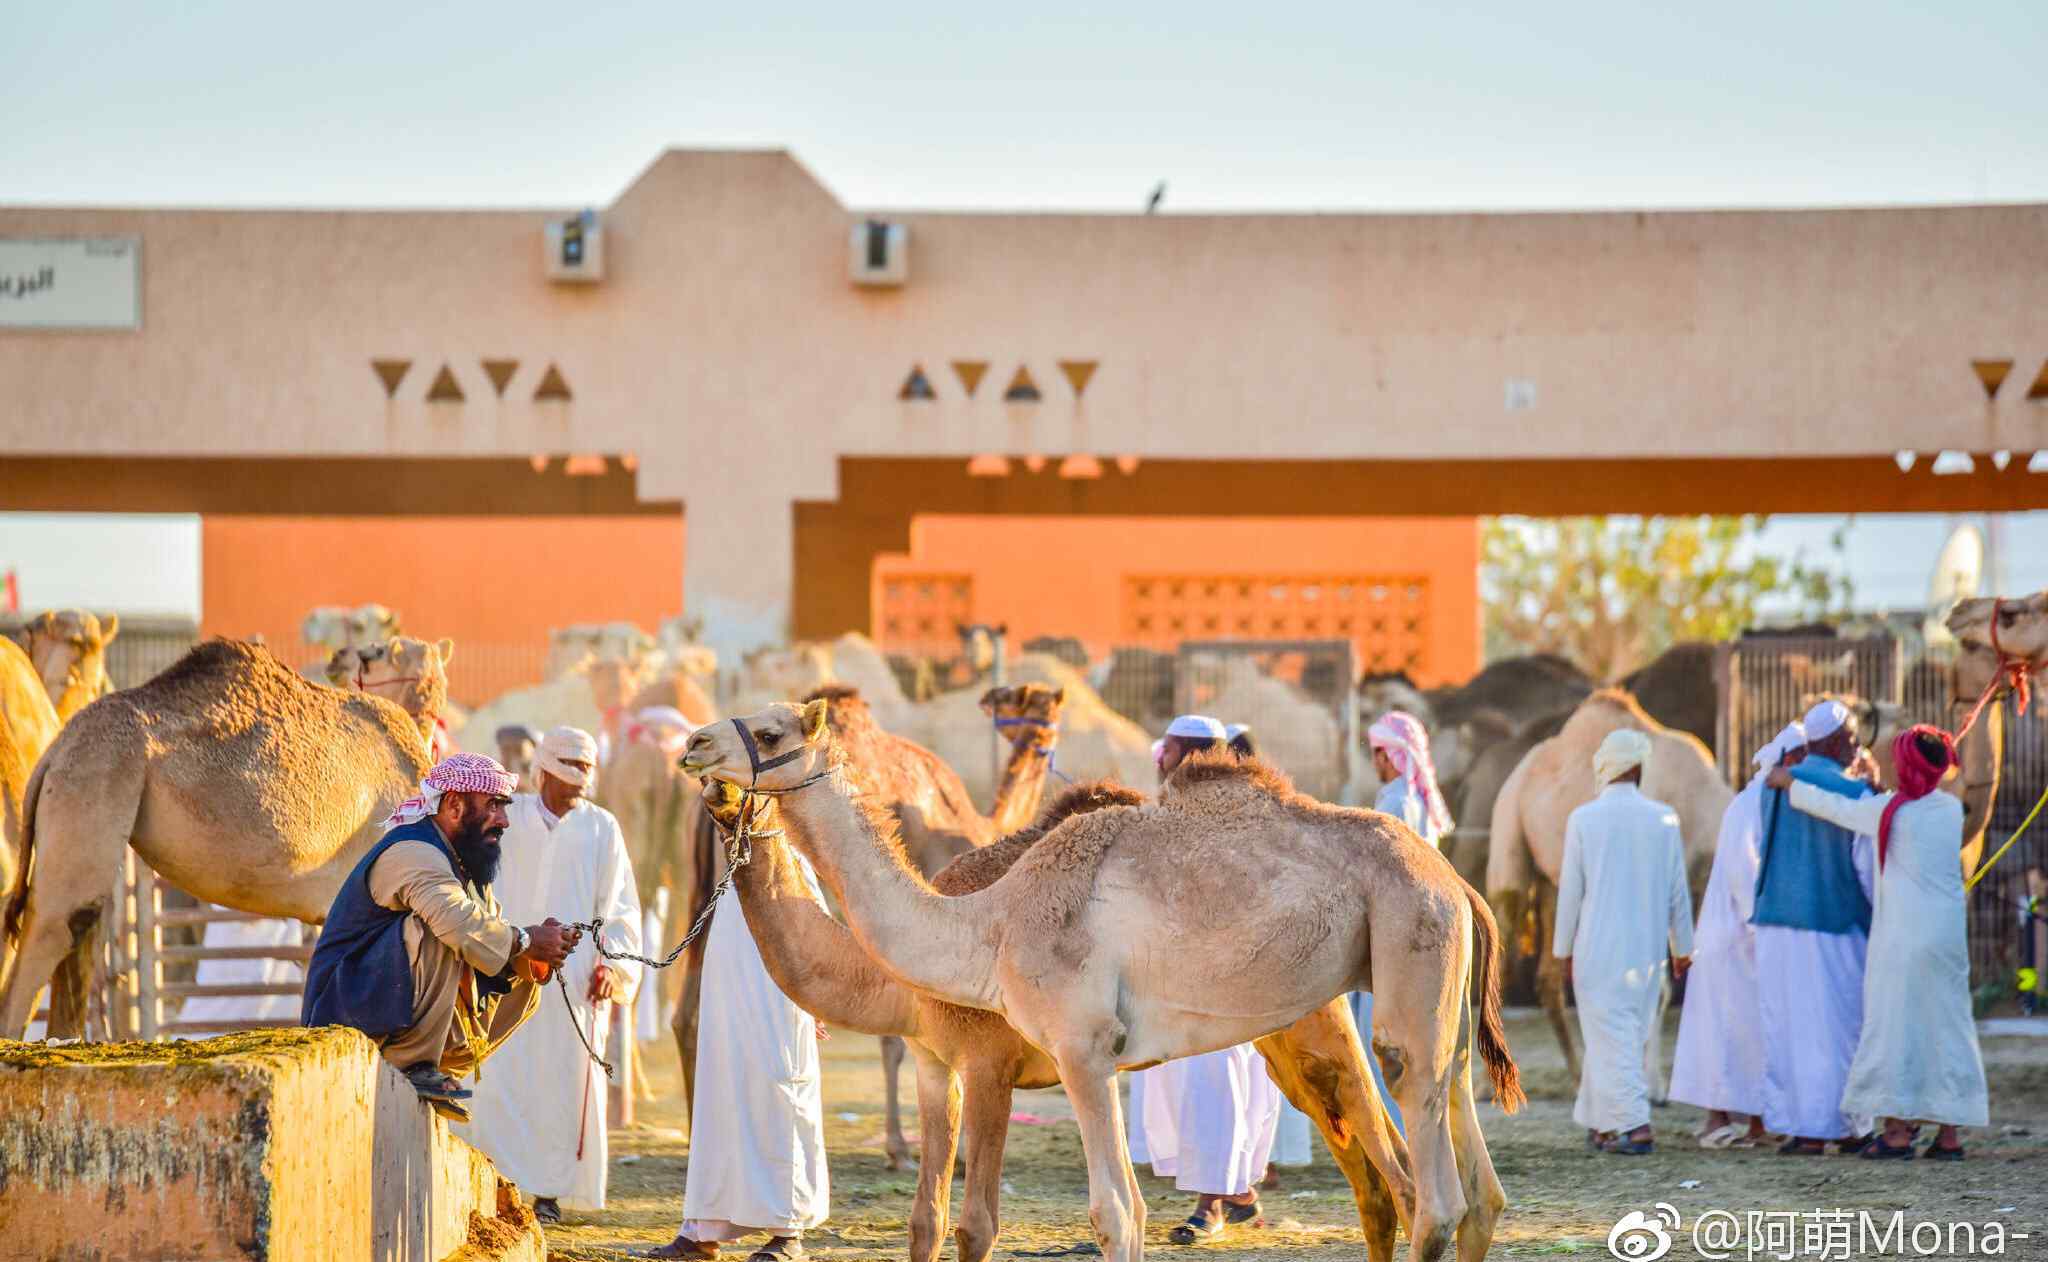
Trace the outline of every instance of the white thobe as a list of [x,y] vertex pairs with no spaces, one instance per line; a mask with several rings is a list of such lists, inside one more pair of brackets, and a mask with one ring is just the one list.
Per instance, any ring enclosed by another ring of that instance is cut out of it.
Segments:
[[[194,996],[187,998],[176,1016],[182,1022],[206,1022],[210,1030],[226,1031],[248,1028],[248,1022],[263,1020],[298,1020],[302,1000],[296,995],[245,996]],[[237,948],[266,947],[286,950],[299,948],[303,943],[302,922],[281,917],[256,920],[207,922],[201,940],[205,948]],[[303,966],[290,959],[204,959],[199,962],[194,981],[208,985],[294,984],[303,982]],[[188,1037],[207,1037],[206,1032],[196,1032]]]
[[[702,1242],[729,1240],[762,1230],[778,1235],[796,1235],[825,1221],[829,1211],[829,1183],[822,1122],[821,1074],[814,1019],[788,999],[769,976],[746,922],[737,889],[728,889],[718,902],[709,933],[701,985],[695,1095],[684,1196],[682,1236]],[[799,868],[814,900],[823,897],[809,864],[797,855]]]
[[[1964,891],[1959,858],[1963,824],[1963,804],[1949,793],[1935,792],[1902,805],[1895,814],[1883,866],[1877,877],[1863,996],[1863,1024],[1841,1103],[1843,1113],[1965,1126],[1988,1124],[1987,1090],[1972,1008]],[[1861,835],[1876,835],[1890,792],[1854,800],[1797,782],[1789,792],[1792,806]]]
[[1204,1194],[1242,1195],[1262,1177],[1271,1154],[1283,1097],[1255,1046],[1247,1043],[1169,1062],[1146,1071],[1140,1078],[1145,1094],[1142,1116],[1147,1147],[1155,1175],[1174,1179],[1179,1190]]
[[[1766,1038],[1763,1118],[1770,1132],[1829,1141],[1868,1133],[1872,1115],[1846,1113],[1840,1105],[1861,1032],[1867,935],[1858,928],[1846,933],[1828,933],[1779,925],[1754,925],[1759,1015]],[[1873,893],[1874,838],[1859,834],[1852,844],[1854,866],[1867,897]]]
[[1756,1116],[1764,1112],[1765,1041],[1757,989],[1755,930],[1752,926],[1762,824],[1761,809],[1762,779],[1758,774],[1732,801],[1723,816],[1713,865],[1698,915],[1692,965],[1687,977],[1670,1092],[1672,1098],[1706,1109]]
[[1382,784],[1375,800],[1375,809],[1400,819],[1424,840],[1433,845],[1440,845],[1440,840],[1424,799],[1405,775]]
[[[544,996],[535,1014],[496,1051],[477,1080],[466,1139],[493,1159],[503,1173],[531,1195],[556,1198],[566,1207],[592,1211],[605,1207],[608,1161],[606,1077],[585,1051],[559,994]],[[609,811],[584,800],[556,821],[534,795],[520,794],[508,809],[509,826],[501,841],[501,865],[493,889],[505,918],[515,925],[537,924],[551,916],[566,923],[604,919],[604,945],[613,952],[643,953],[637,888],[619,824]],[[576,1022],[601,1056],[613,1023],[610,1003],[592,1006],[586,996],[598,955],[586,943],[571,954],[562,970]],[[608,963],[625,985],[621,1003],[630,1004],[643,968],[632,960]]]
[[1599,1132],[1625,1133],[1650,1122],[1650,1092],[1644,1059],[1657,1015],[1668,954],[1689,955],[1692,950],[1692,916],[1679,821],[1671,807],[1646,797],[1632,784],[1616,783],[1569,815],[1560,877],[1553,953],[1570,959],[1585,1055],[1573,1116],[1579,1125]]

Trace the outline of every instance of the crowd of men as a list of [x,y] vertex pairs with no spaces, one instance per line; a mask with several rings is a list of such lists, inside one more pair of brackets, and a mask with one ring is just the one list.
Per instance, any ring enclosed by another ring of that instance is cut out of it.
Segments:
[[[1669,971],[1689,981],[1671,1095],[1708,1110],[1704,1147],[1752,1146],[1777,1133],[1786,1156],[1851,1151],[1870,1159],[1963,1158],[1957,1127],[1986,1125],[1986,1089],[1970,1006],[1960,867],[1961,803],[1934,790],[1956,763],[1953,742],[1936,728],[1912,728],[1893,744],[1897,790],[1884,792],[1845,706],[1825,701],[1756,754],[1757,773],[1728,807],[1696,926],[1677,814],[1639,788],[1653,747],[1640,731],[1612,732],[1594,757],[1595,798],[1569,816],[1552,950],[1570,968],[1586,1052],[1573,1116],[1595,1151],[1633,1156],[1654,1150],[1647,1057]],[[591,734],[562,726],[529,743],[535,789],[485,755],[454,754],[432,768],[337,894],[306,975],[303,1022],[352,1025],[370,1035],[428,1105],[454,1120],[535,1200],[540,1218],[604,1206],[607,1162],[605,1081],[598,1076],[613,1005],[630,1005],[640,981],[643,925],[631,867],[616,818],[589,800],[600,752]],[[712,920],[702,978],[693,1142],[677,1236],[646,1257],[709,1260],[730,1240],[766,1235],[748,1262],[793,1262],[829,1207],[816,1022],[773,984],[730,888]],[[1169,1063],[1133,1076],[1129,1104],[1131,1152],[1196,1200],[1171,1240],[1193,1245],[1255,1220],[1286,1105],[1250,1043]],[[1367,737],[1382,786],[1374,805],[1434,845],[1453,828],[1421,722],[1396,710],[1372,725]],[[1153,747],[1162,790],[1183,759],[1209,749],[1255,754],[1252,733],[1204,715],[1181,715]],[[565,999],[515,1039],[552,983]],[[1369,1048],[1372,995],[1357,995],[1353,1008]],[[603,952],[574,950],[588,925],[601,925]],[[1368,1057],[1390,1115],[1402,1125],[1375,1057]],[[1931,1123],[1937,1136],[1916,1150],[1915,1131]]]

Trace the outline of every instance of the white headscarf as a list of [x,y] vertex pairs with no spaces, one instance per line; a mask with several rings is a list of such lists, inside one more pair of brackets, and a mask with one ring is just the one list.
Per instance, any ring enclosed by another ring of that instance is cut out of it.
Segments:
[[1453,830],[1453,823],[1437,781],[1426,727],[1414,715],[1394,709],[1372,724],[1367,733],[1371,748],[1385,752],[1401,776],[1422,799],[1431,828],[1438,837],[1448,836]]
[[[572,726],[562,725],[549,730],[536,749],[534,767],[571,785],[586,786],[589,779],[589,768],[594,768],[597,761],[597,742],[590,734]],[[574,766],[574,762],[584,763],[585,767]]]
[[1631,728],[1619,728],[1609,733],[1594,756],[1594,774],[1597,787],[1603,788],[1628,771],[1645,765],[1651,756],[1651,742],[1646,734]]
[[1752,761],[1762,772],[1767,772],[1780,764],[1788,753],[1809,743],[1807,733],[1801,722],[1795,721],[1790,723],[1775,737],[1754,754]]

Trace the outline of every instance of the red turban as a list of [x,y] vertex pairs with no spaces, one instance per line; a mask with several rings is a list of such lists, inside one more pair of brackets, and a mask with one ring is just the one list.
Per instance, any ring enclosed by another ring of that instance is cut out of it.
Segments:
[[[1880,871],[1884,864],[1894,815],[1904,803],[1922,798],[1934,790],[1958,760],[1954,740],[1945,730],[1921,723],[1904,731],[1894,740],[1893,755],[1899,789],[1883,810],[1878,837],[1878,859]],[[1919,747],[1918,738],[1923,734],[1937,738],[1945,755],[1939,764],[1929,760]]]

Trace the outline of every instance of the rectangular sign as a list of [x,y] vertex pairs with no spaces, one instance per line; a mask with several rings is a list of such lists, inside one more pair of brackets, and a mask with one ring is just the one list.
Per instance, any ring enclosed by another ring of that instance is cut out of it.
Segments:
[[0,239],[0,329],[139,329],[141,324],[140,263],[141,241],[135,237],[70,239]]

